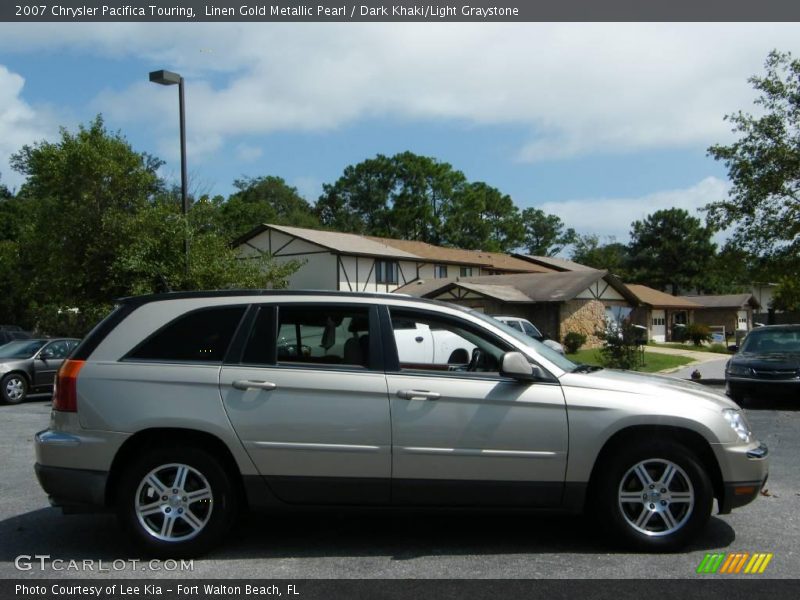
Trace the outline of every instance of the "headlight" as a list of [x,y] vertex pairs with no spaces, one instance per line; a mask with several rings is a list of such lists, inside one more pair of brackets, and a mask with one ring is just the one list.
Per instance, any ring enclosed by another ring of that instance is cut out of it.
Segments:
[[738,365],[733,364],[729,364],[727,368],[728,374],[733,376],[752,377],[754,374],[751,368],[749,367]]
[[752,433],[748,424],[741,410],[735,409],[725,409],[722,411],[724,417],[730,426],[741,440],[744,442],[749,442],[751,438]]

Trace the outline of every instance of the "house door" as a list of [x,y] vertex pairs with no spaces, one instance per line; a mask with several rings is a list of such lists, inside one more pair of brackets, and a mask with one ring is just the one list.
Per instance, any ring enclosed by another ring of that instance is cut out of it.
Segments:
[[651,313],[651,329],[650,334],[651,338],[657,342],[666,342],[666,325],[665,310],[654,309]]
[[748,312],[745,310],[737,311],[737,330],[748,330]]

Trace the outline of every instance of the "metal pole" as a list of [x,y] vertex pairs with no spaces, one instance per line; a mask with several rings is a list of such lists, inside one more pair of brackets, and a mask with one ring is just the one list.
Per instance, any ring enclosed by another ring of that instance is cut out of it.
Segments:
[[181,170],[181,188],[182,210],[185,228],[184,239],[185,270],[188,276],[189,268],[189,235],[188,212],[189,207],[188,192],[188,181],[187,168],[186,145],[185,120],[184,79],[181,75],[179,83],[179,108],[180,130]]

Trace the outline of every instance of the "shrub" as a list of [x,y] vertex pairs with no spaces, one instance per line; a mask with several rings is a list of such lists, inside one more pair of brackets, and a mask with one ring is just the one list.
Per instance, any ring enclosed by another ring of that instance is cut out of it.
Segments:
[[709,348],[710,352],[727,354],[730,353],[727,346],[723,344],[717,343],[713,343]]
[[587,337],[586,335],[576,332],[568,332],[565,336],[563,342],[567,354],[574,354],[586,343]]
[[699,347],[705,342],[710,342],[712,339],[711,331],[707,325],[696,323],[686,326],[686,333],[687,339],[691,340],[694,345]]
[[629,323],[625,323],[620,326],[610,328],[597,334],[605,342],[599,352],[601,364],[605,367],[620,369],[635,369],[639,362],[639,355],[637,341],[639,334],[636,328]]

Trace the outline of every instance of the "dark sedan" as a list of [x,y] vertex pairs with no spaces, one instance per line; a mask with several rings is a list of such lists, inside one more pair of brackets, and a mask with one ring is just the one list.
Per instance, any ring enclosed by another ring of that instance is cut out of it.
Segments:
[[769,399],[779,395],[796,397],[800,396],[800,325],[777,325],[758,328],[749,333],[736,353],[726,365],[726,392],[733,400],[740,404],[749,399]]
[[57,339],[29,339],[12,341],[0,347],[0,400],[9,403],[18,403],[24,400],[28,394],[52,392],[56,372],[64,360],[77,345],[80,340],[67,338]]

